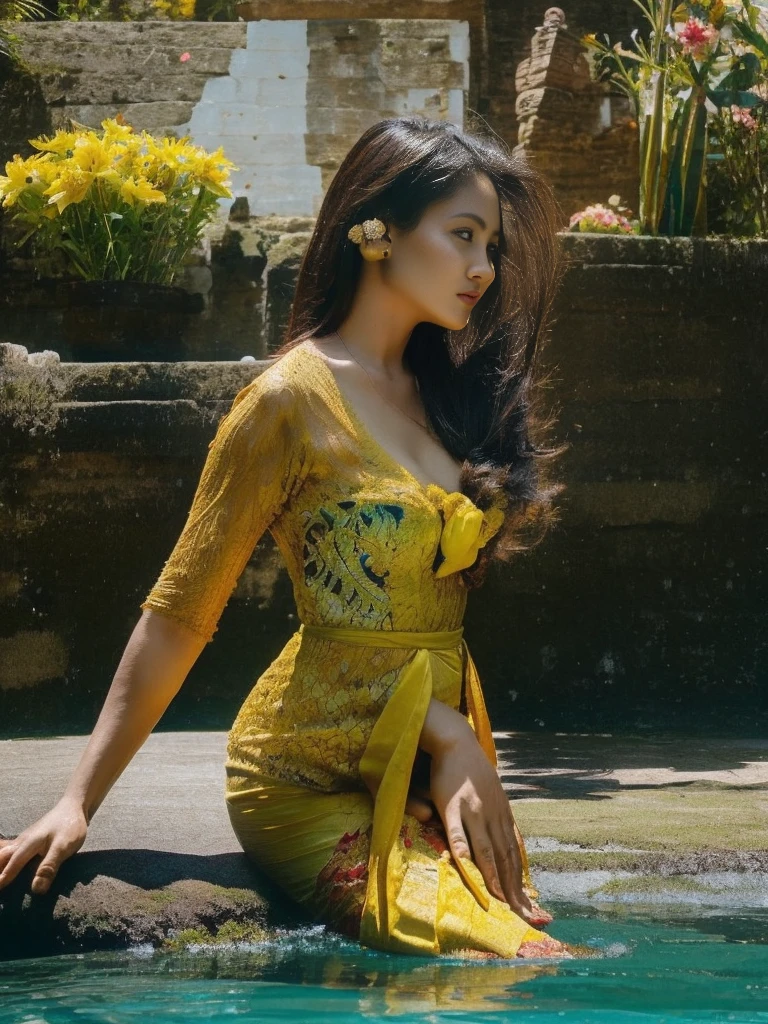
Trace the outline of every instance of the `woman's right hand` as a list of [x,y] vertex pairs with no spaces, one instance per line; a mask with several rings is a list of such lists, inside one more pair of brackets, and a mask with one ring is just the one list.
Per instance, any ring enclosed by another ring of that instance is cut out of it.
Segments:
[[30,890],[39,896],[48,891],[62,863],[80,849],[85,841],[88,825],[84,811],[77,802],[64,797],[45,815],[14,839],[0,840],[0,890],[13,881],[27,863],[35,856],[43,858],[35,871]]
[[534,928],[551,922],[552,916],[530,900],[522,885],[522,861],[511,809],[497,772],[486,756],[467,720],[458,712],[439,702],[432,701],[421,746],[432,756],[430,796],[443,823],[453,859],[472,858],[481,873],[490,894],[509,905],[512,910]]

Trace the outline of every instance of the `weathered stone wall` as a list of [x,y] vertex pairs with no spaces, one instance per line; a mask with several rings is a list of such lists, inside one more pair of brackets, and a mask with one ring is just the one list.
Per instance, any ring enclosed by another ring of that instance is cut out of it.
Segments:
[[[169,346],[153,321],[154,334],[142,358],[154,360],[232,360],[248,356],[265,359],[278,342],[279,322],[291,300],[293,278],[315,220],[308,217],[251,217],[238,215],[234,205],[228,217],[224,216],[207,227],[204,238],[175,279],[175,284],[203,299],[201,311],[186,316],[181,339]],[[64,362],[94,359],[75,352],[72,339],[82,344],[85,331],[70,314],[68,285],[41,273],[27,245],[20,251],[14,248],[10,237],[0,238],[0,342],[23,345],[32,353],[53,349]],[[138,346],[127,343],[122,359],[142,359]],[[280,278],[286,277],[287,291],[277,286]],[[118,358],[112,353],[98,358]]]
[[[478,112],[512,148],[520,142],[539,167],[552,178],[566,213],[617,191],[631,203],[636,201],[636,135],[626,129],[627,101],[604,87],[586,91],[578,74],[551,87],[543,107],[524,98],[522,111],[516,72],[529,53],[536,28],[545,22],[546,3],[529,0],[470,0],[459,5],[455,0],[300,0],[250,0],[237,8],[250,22],[29,23],[18,26],[22,55],[39,75],[0,84],[0,162],[29,149],[26,139],[59,126],[69,116],[93,127],[119,110],[140,129],[191,134],[195,141],[214,149],[220,144],[240,168],[233,176],[236,195],[245,196],[254,214],[313,215],[340,160],[365,128],[380,118],[415,111],[464,123],[465,112]],[[574,0],[564,8],[572,45],[588,29],[626,39],[642,18],[632,1]]]
[[[546,399],[559,408],[557,436],[571,445],[559,464],[561,523],[539,547],[508,565],[471,596],[466,628],[497,728],[596,729],[666,727],[755,730],[768,724],[765,696],[766,513],[768,509],[765,344],[768,322],[764,282],[768,264],[768,244],[567,235],[563,238],[572,263],[559,298],[555,328],[544,363],[554,374]],[[260,367],[234,363],[51,365],[40,355],[2,366],[3,413],[22,429],[0,431],[0,730],[7,735],[91,728],[144,598],[183,525],[217,418]],[[286,574],[268,534],[258,546],[221,620],[216,643],[208,645],[166,718],[167,726],[227,727],[251,684],[298,625]]]
[[[265,20],[246,23],[90,22],[34,22],[17,25],[21,56],[37,75],[51,130],[63,126],[69,117],[92,128],[119,112],[138,130],[189,136],[211,152],[220,146],[239,169],[232,174],[233,195],[247,198],[252,215],[316,215],[326,187],[347,151],[365,129],[385,117],[417,112],[463,124],[469,53],[468,24],[460,20]],[[0,164],[17,152],[33,152],[29,146],[18,149],[18,126],[7,143],[0,140]],[[35,134],[42,130],[37,106],[34,121]]]

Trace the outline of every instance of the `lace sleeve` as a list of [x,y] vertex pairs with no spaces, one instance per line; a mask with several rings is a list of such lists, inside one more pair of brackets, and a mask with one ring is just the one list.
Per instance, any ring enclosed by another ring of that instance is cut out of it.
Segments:
[[254,548],[305,475],[307,447],[297,414],[298,404],[290,387],[281,377],[266,370],[237,394],[228,413],[223,417],[212,440],[185,526],[150,593],[140,607],[154,610],[177,620],[210,642],[217,629],[217,623]]

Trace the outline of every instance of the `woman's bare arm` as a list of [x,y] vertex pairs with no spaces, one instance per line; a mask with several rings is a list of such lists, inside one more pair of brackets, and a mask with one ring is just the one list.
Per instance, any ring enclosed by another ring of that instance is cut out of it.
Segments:
[[0,841],[0,889],[9,884],[33,856],[43,857],[33,879],[32,892],[41,893],[48,889],[61,863],[83,846],[89,821],[132,758],[145,741],[179,690],[206,643],[203,638],[168,617],[145,610],[136,625],[126,646],[91,737],[59,803],[46,815],[12,840]]
[[472,857],[483,876],[489,892],[508,905],[525,920],[534,925],[551,922],[551,915],[532,903],[522,887],[522,866],[511,809],[497,772],[486,756],[467,720],[457,711],[439,701],[431,699],[418,745],[431,757],[430,797],[444,825],[450,849],[455,859]]

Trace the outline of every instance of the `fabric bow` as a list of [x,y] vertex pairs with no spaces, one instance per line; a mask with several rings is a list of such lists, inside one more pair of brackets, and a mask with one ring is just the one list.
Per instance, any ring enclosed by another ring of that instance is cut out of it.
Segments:
[[458,493],[447,496],[443,506],[444,524],[440,542],[440,547],[444,560],[436,571],[434,576],[441,578],[468,567],[474,563],[480,550],[499,530],[504,520],[504,509],[497,503],[483,513],[465,494]]

